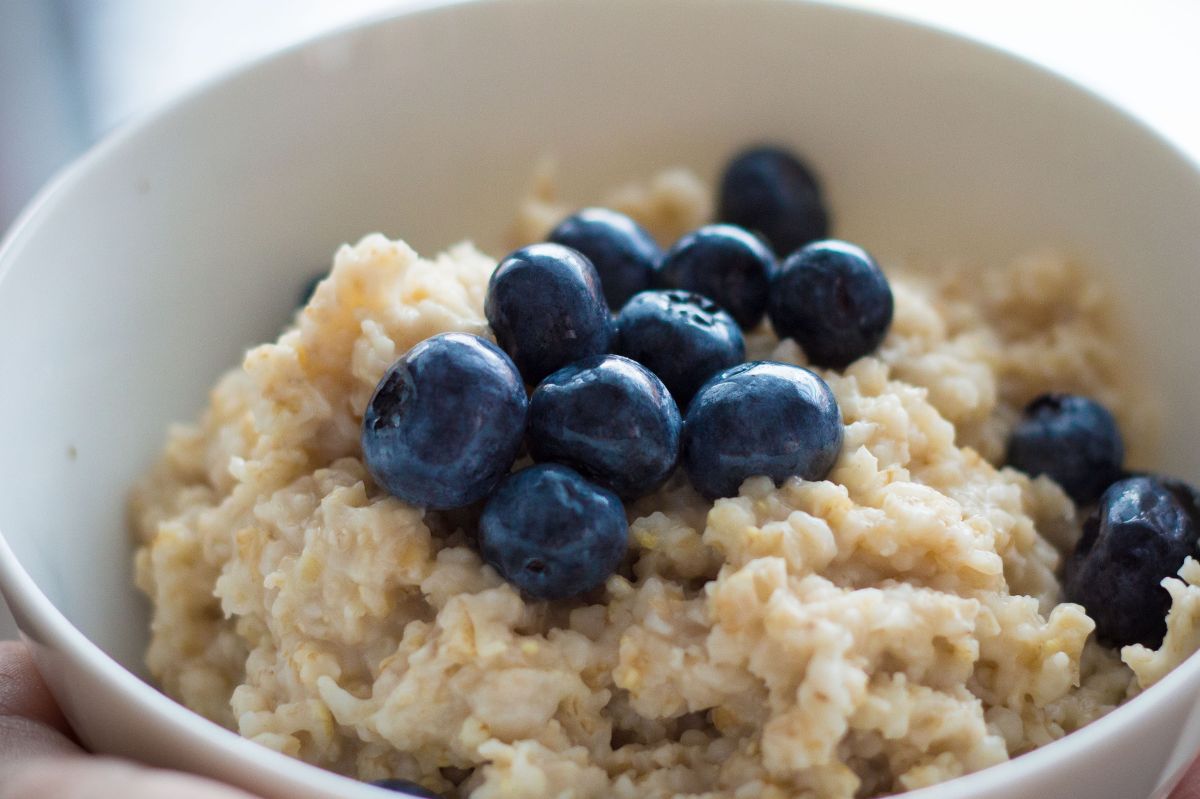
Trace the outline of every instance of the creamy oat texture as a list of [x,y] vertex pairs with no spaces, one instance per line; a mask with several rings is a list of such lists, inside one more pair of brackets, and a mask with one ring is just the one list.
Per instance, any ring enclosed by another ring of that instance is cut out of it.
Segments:
[[[218,383],[200,423],[172,429],[162,461],[134,492],[138,582],[154,604],[148,667],[171,697],[264,745],[357,778],[406,777],[451,797],[527,799],[581,797],[862,797],[921,787],[994,764],[1070,733],[1155,681],[1200,645],[1200,566],[1191,560],[1167,586],[1174,598],[1166,641],[1157,653],[1137,646],[1113,653],[1090,641],[1093,623],[1077,604],[1060,604],[1054,569],[1079,532],[1075,509],[1055,484],[994,466],[1018,408],[1035,394],[1054,388],[1091,393],[1115,411],[1131,443],[1153,422],[1125,382],[1104,293],[1071,263],[1047,253],[970,272],[886,264],[896,295],[895,324],[880,351],[841,372],[823,372],[840,401],[847,428],[842,456],[825,482],[748,480],[737,497],[707,503],[678,475],[662,491],[631,506],[630,564],[589,603],[527,603],[480,560],[467,540],[468,514],[430,514],[385,495],[370,482],[359,456],[359,424],[365,404],[386,367],[417,341],[449,329],[488,335],[481,309],[493,260],[465,244],[425,261],[404,244],[373,235],[338,251],[331,276],[277,342],[258,347]],[[687,172],[674,171],[606,198],[667,240],[707,219],[709,189]],[[518,216],[518,238],[535,240],[566,212],[544,177]],[[750,337],[751,355],[804,364],[802,352],[762,330]]]

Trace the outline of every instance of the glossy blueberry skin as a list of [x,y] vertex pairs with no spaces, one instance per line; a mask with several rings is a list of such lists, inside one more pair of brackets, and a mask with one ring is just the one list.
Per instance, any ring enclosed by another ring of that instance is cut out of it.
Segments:
[[498,571],[503,578],[536,599],[561,599],[583,594],[603,584],[620,563],[627,549],[628,526],[621,500],[610,491],[587,481],[571,468],[557,464],[538,464],[511,475],[496,489],[484,507],[479,524],[479,549],[485,561]]
[[363,418],[361,441],[365,463],[376,483],[389,493],[416,506],[434,509],[462,507],[485,497],[509,471],[521,444],[526,420],[527,396],[520,376],[509,357],[488,340],[464,333],[445,333],[418,343],[386,371],[369,402]]
[[1089,398],[1070,394],[1048,393],[1037,397],[1027,405],[1008,442],[1006,463],[1032,476],[1047,474],[1080,506],[1089,505],[1098,499],[1105,489],[1121,477],[1124,454],[1123,440],[1114,417],[1104,406]]
[[772,282],[778,270],[778,265],[772,252],[756,235],[733,225],[718,224],[706,226],[682,236],[665,254],[660,269],[660,280],[665,286],[699,293],[711,299],[727,312],[744,329],[752,329],[760,323],[766,310]]
[[1165,577],[1175,576],[1187,556],[1200,556],[1200,500],[1194,488],[1173,479],[1151,476],[1125,478],[1109,486],[1085,522],[1082,535],[1065,569],[1065,599],[1083,605],[1096,624],[1097,639],[1111,647],[1138,643],[1158,649],[1165,633],[1165,616],[1170,606],[1170,595],[1160,584]]
[[388,778],[374,781],[369,784],[373,786],[423,799],[442,799],[441,795],[429,790],[418,784],[410,781],[396,778]]
[[685,409],[698,389],[714,374],[743,362],[745,358],[744,338],[736,322],[715,303],[702,295],[680,290],[646,291],[634,296],[617,316],[617,336],[614,351],[640,363],[661,379],[681,409]]
[[653,492],[667,480],[678,462],[682,421],[678,407],[661,380],[643,365],[617,355],[602,355],[585,359],[549,375],[530,396],[527,443],[534,461],[560,463],[570,466],[586,478],[629,499]]
[[595,268],[587,258],[576,251],[553,243],[539,243],[517,250],[500,262],[490,279],[485,304],[485,314],[500,346],[513,360],[527,383],[535,384],[555,370],[588,356],[608,352],[614,328]]
[[598,273],[609,308],[615,314],[634,294],[652,288],[663,253],[661,248],[647,231],[626,215],[604,208],[586,208],[572,215],[559,224],[550,234],[547,240],[577,250],[590,260]]
[[795,155],[781,148],[762,146],[743,151],[730,160],[722,177],[718,195],[718,219],[762,234],[781,258],[812,241],[828,236],[829,216],[823,201],[819,184],[811,170]]
[[735,496],[744,479],[763,474],[778,484],[793,476],[812,481],[823,480],[836,462],[842,446],[844,431],[840,409],[830,388],[820,377],[803,367],[758,360],[727,369],[710,379],[695,396],[686,414],[682,462],[695,488],[708,498]]
[[861,248],[843,241],[827,240],[808,244],[785,259],[773,286],[768,310],[773,327],[780,338],[792,338],[801,347],[812,364],[827,368],[843,368],[859,358],[874,352],[885,337],[893,318],[894,302],[889,283],[873,258]]

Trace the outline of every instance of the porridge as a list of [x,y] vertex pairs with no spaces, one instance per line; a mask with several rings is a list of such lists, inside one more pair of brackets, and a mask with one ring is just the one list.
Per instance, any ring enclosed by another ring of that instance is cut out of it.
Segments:
[[[168,695],[264,746],[361,780],[409,779],[442,796],[478,799],[557,797],[865,797],[919,788],[996,764],[1066,735],[1153,684],[1200,645],[1200,564],[1188,557],[1163,584],[1170,610],[1161,647],[1099,643],[1093,617],[1063,596],[1060,567],[1082,533],[1084,514],[1056,482],[1003,466],[1006,444],[1027,403],[1049,390],[1087,395],[1113,412],[1136,464],[1156,422],[1123,370],[1105,291],[1072,262],[1049,252],[979,269],[886,263],[895,311],[879,348],[841,368],[815,368],[841,409],[840,449],[825,479],[750,477],[734,495],[710,500],[678,469],[650,494],[627,499],[628,553],[602,585],[577,597],[540,602],[507,581],[478,554],[479,506],[429,511],[384,492],[363,461],[363,415],[383,375],[400,356],[431,336],[453,331],[493,338],[484,309],[495,260],[464,243],[430,259],[378,234],[338,251],[332,270],[278,341],[257,347],[216,385],[200,421],[171,429],[162,459],[133,492],[137,580],[154,605],[148,667]],[[686,171],[671,171],[603,199],[668,244],[714,218],[710,189]],[[556,202],[552,181],[544,175],[517,213],[516,243],[540,241],[572,208]],[[763,323],[745,332],[745,359],[810,366],[804,350]]]

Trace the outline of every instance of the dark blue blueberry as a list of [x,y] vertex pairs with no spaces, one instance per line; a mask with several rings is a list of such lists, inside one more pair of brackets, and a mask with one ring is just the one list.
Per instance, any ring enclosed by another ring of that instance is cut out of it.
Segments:
[[512,358],[527,383],[535,384],[552,372],[579,359],[608,351],[614,330],[596,270],[587,258],[576,251],[558,244],[542,243],[519,249],[500,262],[490,279],[485,305],[486,316],[499,344]]
[[682,461],[694,487],[708,498],[735,496],[744,479],[765,474],[778,484],[793,476],[812,481],[824,479],[839,457],[844,433],[840,409],[829,386],[818,375],[801,367],[766,361],[756,361],[733,367],[713,377],[696,394],[686,414]]
[[874,352],[886,335],[893,317],[893,296],[888,281],[872,257],[859,247],[842,241],[828,240],[809,244],[785,259],[772,290],[768,315],[779,338],[792,338],[799,344],[812,364],[828,368],[843,368],[859,358]]
[[1066,567],[1065,599],[1083,605],[1096,624],[1097,639],[1110,647],[1139,643],[1154,649],[1160,646],[1166,630],[1165,617],[1170,606],[1170,595],[1160,584],[1165,577],[1175,576],[1187,556],[1200,556],[1197,544],[1200,533],[1200,498],[1192,487],[1168,478],[1145,476],[1123,479],[1109,486],[1084,524],[1083,533]]
[[677,463],[682,422],[677,405],[660,379],[640,364],[615,354],[590,357],[552,373],[536,389],[531,396],[528,418],[528,446],[535,461],[563,463],[577,470],[585,477],[629,499],[653,492],[667,480]]
[[556,464],[538,464],[509,476],[487,501],[479,521],[479,548],[483,557],[500,575],[530,596],[540,599],[560,599],[583,594],[603,584],[619,565],[627,549],[628,525],[621,501],[613,492],[591,483],[570,468]]
[[560,223],[548,236],[548,241],[575,249],[587,257],[597,270],[609,308],[615,313],[635,294],[652,287],[663,251],[649,233],[626,215],[604,208],[589,208],[577,212]]
[[1044,474],[1055,480],[1078,505],[1088,505],[1095,501],[1106,488],[1121,477],[1124,452],[1123,441],[1115,420],[1106,408],[1090,398],[1068,394],[1050,393],[1035,398],[1025,409],[1008,442],[1006,463],[1032,476]]
[[759,324],[767,307],[771,284],[778,269],[775,257],[767,246],[755,235],[734,225],[709,225],[687,234],[679,239],[664,256],[660,271],[661,281],[668,287],[696,292],[708,297],[728,312],[743,329],[751,329]]
[[365,410],[362,427],[362,446],[365,464],[376,482],[389,493],[409,503],[426,508],[448,509],[467,505],[485,497],[509,471],[520,446],[526,421],[527,397],[521,378],[511,360],[493,343],[473,335],[447,332],[418,343],[386,371]]
[[811,241],[828,236],[829,220],[818,182],[811,171],[793,154],[780,148],[764,146],[744,151],[730,161],[720,183],[718,202],[718,219],[758,232],[765,237],[779,256],[783,257]]
[[429,790],[418,784],[410,781],[396,778],[390,778],[373,781],[369,784],[373,786],[400,793],[406,794],[411,797],[417,797],[421,799],[442,799],[441,795]]
[[745,361],[745,350],[743,336],[736,322],[714,302],[699,294],[678,290],[643,292],[632,298],[617,317],[617,337],[615,351],[644,365],[662,380],[681,409],[685,409],[700,386],[716,373]]

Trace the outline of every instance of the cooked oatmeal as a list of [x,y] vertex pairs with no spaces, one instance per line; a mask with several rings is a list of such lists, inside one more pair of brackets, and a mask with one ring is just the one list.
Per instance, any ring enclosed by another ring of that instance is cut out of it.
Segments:
[[[1104,291],[1078,266],[1050,252],[972,269],[885,262],[895,297],[895,320],[880,350],[840,372],[823,370],[846,420],[843,454],[825,482],[747,480],[737,497],[704,501],[681,476],[631,506],[628,564],[585,601],[529,602],[481,562],[470,541],[471,511],[435,513],[406,505],[373,486],[360,458],[359,429],[364,408],[384,370],[413,344],[444,330],[489,335],[481,307],[495,260],[465,243],[427,260],[399,241],[372,234],[337,253],[330,276],[276,342],[256,347],[218,383],[199,423],[172,428],[162,460],[134,491],[138,584],[154,602],[149,668],[166,692],[192,709],[268,747],[357,778],[405,777],[451,797],[533,799],[544,797],[863,797],[926,786],[997,763],[1063,736],[1150,685],[1200,645],[1200,566],[1190,558],[1168,587],[1174,600],[1163,647],[1107,650],[1090,639],[1094,624],[1079,605],[1062,603],[1055,569],[1081,528],[1075,508],[1054,482],[995,467],[1021,406],[1047,389],[1088,393],[1112,409],[1131,443],[1149,440],[1154,416],[1123,375],[1118,335]],[[710,190],[688,172],[675,170],[606,198],[666,241],[708,220]],[[517,214],[517,243],[537,240],[566,213],[545,176]],[[801,350],[762,327],[747,337],[747,355],[805,365]]]

